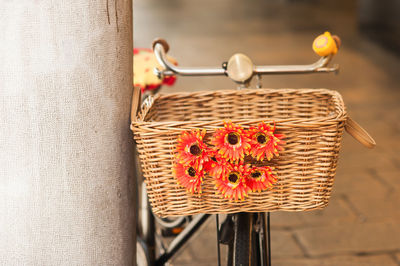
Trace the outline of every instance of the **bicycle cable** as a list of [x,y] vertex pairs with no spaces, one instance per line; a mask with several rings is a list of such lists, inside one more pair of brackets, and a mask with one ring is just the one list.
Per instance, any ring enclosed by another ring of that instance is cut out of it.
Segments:
[[268,266],[271,266],[271,241],[270,236],[271,238],[270,221],[270,212],[267,212],[267,244],[267,256]]
[[220,244],[219,227],[219,216],[220,215],[216,214],[216,223],[217,239],[217,246],[218,262],[218,266],[221,266],[220,255]]

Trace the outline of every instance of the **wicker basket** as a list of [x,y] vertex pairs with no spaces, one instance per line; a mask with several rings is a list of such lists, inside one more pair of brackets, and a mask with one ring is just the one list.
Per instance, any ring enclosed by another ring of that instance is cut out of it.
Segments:
[[[221,213],[282,211],[302,211],[322,208],[328,204],[334,180],[343,131],[347,120],[346,110],[340,94],[334,91],[323,89],[250,89],[244,90],[186,93],[159,95],[147,98],[131,124],[141,161],[142,169],[146,182],[148,196],[154,213],[160,216],[170,216],[191,215],[199,213]],[[276,167],[278,180],[271,190],[250,193],[246,199],[240,202],[227,200],[217,193],[212,177],[205,177],[202,196],[191,194],[178,184],[172,173],[175,149],[178,137],[183,130],[198,129],[205,129],[210,133],[223,126],[223,120],[230,120],[245,127],[253,126],[260,122],[276,122],[278,131],[286,136],[284,150],[277,159],[273,159],[269,164]],[[360,135],[360,130],[352,124],[357,134]]]

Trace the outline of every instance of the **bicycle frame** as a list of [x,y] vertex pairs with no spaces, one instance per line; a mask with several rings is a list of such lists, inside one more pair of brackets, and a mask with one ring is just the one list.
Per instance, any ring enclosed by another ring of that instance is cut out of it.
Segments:
[[[150,264],[153,265],[159,266],[163,265],[177,253],[185,244],[200,228],[208,219],[212,215],[208,214],[200,214],[187,224],[182,232],[178,234],[170,244],[164,253],[162,253],[157,259],[155,252],[155,241],[154,237],[155,233],[155,227],[154,218],[147,217],[140,221],[147,221],[147,226],[153,230],[142,230],[140,233],[141,238],[146,242],[149,254]],[[255,216],[262,217],[259,223],[263,226],[262,231],[263,232],[256,241],[258,250],[257,259],[260,263],[259,265],[271,266],[270,245],[270,214],[269,213],[254,213]],[[216,215],[217,227],[217,239],[218,261],[218,265],[220,265],[220,233],[221,231],[218,220],[218,215]],[[228,265],[233,265],[233,255],[230,251],[228,254]],[[267,248],[267,255],[261,249],[264,245],[260,242],[264,242]],[[151,216],[151,210],[149,207],[147,214]],[[148,200],[142,196],[142,200]],[[141,210],[143,216],[144,210]],[[230,245],[230,250],[233,248]],[[231,215],[235,217],[235,214]]]

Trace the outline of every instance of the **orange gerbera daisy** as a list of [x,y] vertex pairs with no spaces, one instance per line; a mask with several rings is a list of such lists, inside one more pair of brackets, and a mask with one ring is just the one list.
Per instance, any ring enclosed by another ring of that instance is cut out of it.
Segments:
[[224,197],[229,199],[240,200],[244,199],[247,195],[250,190],[246,183],[246,179],[249,173],[248,166],[240,162],[236,164],[228,163],[227,166],[227,170],[225,175],[221,175],[216,178],[216,188]]
[[272,168],[267,166],[263,166],[265,167],[255,167],[251,169],[246,183],[250,189],[254,192],[258,191],[259,192],[268,188],[272,186],[277,180],[275,176],[272,171]]
[[201,170],[204,162],[208,161],[208,148],[203,141],[206,132],[205,130],[199,131],[201,130],[193,130],[191,131],[183,131],[178,139],[178,144],[176,149],[177,153],[176,157],[179,163],[185,164],[185,165],[189,164],[193,164]]
[[271,160],[274,155],[279,156],[278,150],[283,150],[282,146],[285,142],[283,141],[284,135],[282,134],[274,134],[276,128],[274,122],[274,126],[272,127],[268,124],[262,122],[256,127],[251,127],[248,132],[248,136],[250,140],[251,145],[251,149],[246,152],[259,161],[263,161],[266,157],[268,161]]
[[176,163],[173,169],[173,173],[179,184],[186,188],[189,192],[194,193],[196,192],[201,193],[201,184],[203,180],[204,176],[204,171],[198,168],[195,164],[190,165],[185,165],[180,163]]
[[217,177],[221,176],[221,175],[225,176],[227,169],[227,167],[228,161],[224,158],[215,150],[210,150],[209,153],[209,160],[204,165],[204,170],[208,172],[210,176]]
[[245,132],[240,125],[236,125],[231,122],[224,122],[224,128],[216,130],[216,131],[212,138],[211,142],[215,147],[221,155],[228,160],[234,161],[239,160],[243,160],[245,155],[246,150],[250,148],[249,140]]

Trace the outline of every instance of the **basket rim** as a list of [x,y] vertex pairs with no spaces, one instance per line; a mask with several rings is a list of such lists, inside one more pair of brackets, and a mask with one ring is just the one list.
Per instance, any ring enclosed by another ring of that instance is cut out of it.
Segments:
[[238,123],[244,126],[262,122],[272,122],[279,123],[281,128],[284,127],[319,127],[347,120],[347,112],[341,95],[338,91],[322,88],[301,88],[297,89],[287,88],[278,89],[262,88],[260,89],[228,90],[204,91],[188,92],[166,93],[158,93],[153,96],[148,96],[143,103],[140,110],[137,115],[132,121],[131,128],[139,127],[145,129],[141,127],[160,127],[164,129],[172,130],[193,129],[197,128],[212,129],[223,126],[223,120],[200,120],[178,121],[171,120],[167,121],[145,121],[148,112],[156,101],[163,99],[193,97],[219,95],[250,94],[258,93],[261,94],[269,93],[306,94],[313,94],[317,93],[329,95],[331,96],[336,108],[334,114],[327,116],[315,118],[302,118],[304,119],[294,118],[276,119],[272,120],[264,119],[230,119],[233,123]]

